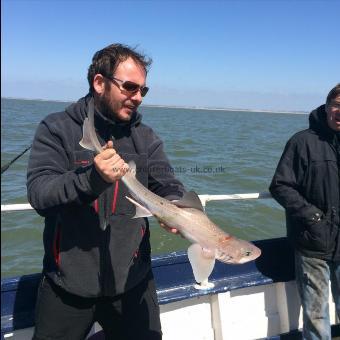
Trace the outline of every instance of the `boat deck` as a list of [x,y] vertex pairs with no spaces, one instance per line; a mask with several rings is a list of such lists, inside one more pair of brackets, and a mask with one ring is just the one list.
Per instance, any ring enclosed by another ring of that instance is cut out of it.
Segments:
[[[209,279],[215,286],[210,289],[200,290],[196,289],[190,264],[185,252],[179,252],[153,257],[152,264],[154,275],[156,280],[158,297],[161,308],[161,321],[165,340],[176,339],[210,340],[241,339],[300,339],[302,334],[298,330],[301,326],[301,308],[294,281],[293,252],[285,238],[272,239],[254,242],[262,251],[262,256],[255,261],[240,265],[227,265],[217,261],[214,269]],[[27,339],[27,329],[31,332],[34,325],[34,311],[40,274],[35,274],[2,280],[1,287],[2,304],[1,309],[1,333],[2,339],[14,338],[18,339]],[[340,337],[340,325],[336,319],[334,305],[331,300],[331,317],[334,337]],[[96,325],[89,336],[91,340],[100,339],[100,327]]]

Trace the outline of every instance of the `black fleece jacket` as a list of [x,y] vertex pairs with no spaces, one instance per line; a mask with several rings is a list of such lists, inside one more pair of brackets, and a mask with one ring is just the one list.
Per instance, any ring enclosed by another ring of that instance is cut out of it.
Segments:
[[[27,186],[28,200],[40,215],[45,216],[44,243],[44,272],[57,284],[69,292],[84,297],[113,296],[122,293],[138,284],[147,274],[151,268],[148,220],[143,218],[132,219],[136,209],[125,197],[129,192],[121,181],[111,184],[104,181],[93,166],[94,153],[84,149],[78,144],[82,137],[82,124],[87,115],[88,103],[91,97],[88,95],[69,107],[63,112],[51,114],[40,123],[36,132],[29,160],[27,176]],[[163,150],[162,142],[149,127],[141,123],[141,115],[136,112],[129,124],[120,124],[108,119],[96,111],[95,116],[95,125],[99,140],[103,143],[113,139],[114,147],[126,162],[133,160],[137,166],[137,179],[156,194],[169,199],[179,199],[184,193],[183,185],[174,177],[168,160]],[[109,224],[104,231],[98,226],[101,214],[109,214]]]
[[[288,141],[278,165],[269,189],[274,198],[285,208],[286,214],[287,235],[297,249],[306,256],[329,260],[340,261],[340,235],[339,231],[340,211],[340,174],[339,170],[340,154],[339,132],[335,132],[328,127],[324,104],[317,109],[311,112],[309,119],[310,127],[306,130],[297,133]],[[317,222],[319,215],[322,219]]]

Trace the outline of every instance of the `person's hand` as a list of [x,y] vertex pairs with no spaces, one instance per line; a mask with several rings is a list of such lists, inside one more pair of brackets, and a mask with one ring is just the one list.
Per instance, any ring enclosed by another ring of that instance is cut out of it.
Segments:
[[117,153],[113,148],[113,143],[114,142],[110,141],[103,147],[103,151],[96,155],[94,159],[94,165],[97,171],[104,180],[109,183],[112,183],[119,179],[125,175],[129,168],[127,164],[124,161]]
[[162,228],[164,228],[167,232],[171,232],[170,233],[179,235],[184,238],[182,234],[179,231],[179,230],[173,227],[171,227],[158,220],[158,222]]

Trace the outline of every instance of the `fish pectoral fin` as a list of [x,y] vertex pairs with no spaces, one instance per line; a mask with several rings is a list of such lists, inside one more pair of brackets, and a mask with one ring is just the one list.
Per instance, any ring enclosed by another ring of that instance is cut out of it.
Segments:
[[188,251],[187,250],[189,260],[192,267],[193,272],[196,282],[200,283],[206,281],[210,275],[214,267],[215,263],[215,254],[211,251],[207,249],[202,248],[199,244],[196,243],[189,246]]
[[90,132],[91,128],[89,119],[86,117],[83,124],[83,136],[79,143],[83,148],[93,151],[96,151],[96,149],[92,142],[91,136]]
[[127,196],[125,196],[126,198],[127,199],[136,206],[136,212],[134,217],[133,218],[149,217],[153,216],[151,212],[146,208],[136,201],[131,198]]
[[178,207],[183,208],[192,208],[200,210],[204,212],[204,209],[200,200],[198,196],[194,191],[189,191],[191,192],[186,192],[181,199],[176,201],[172,201],[172,203]]

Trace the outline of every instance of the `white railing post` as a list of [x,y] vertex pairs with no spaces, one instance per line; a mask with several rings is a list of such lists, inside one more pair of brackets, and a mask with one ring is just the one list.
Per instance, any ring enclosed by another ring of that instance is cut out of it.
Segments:
[[1,208],[1,212],[9,212],[18,211],[33,210],[33,207],[29,204],[12,204],[4,205],[2,203]]

